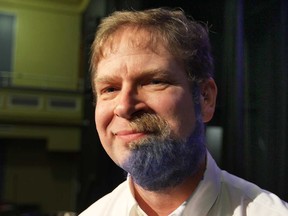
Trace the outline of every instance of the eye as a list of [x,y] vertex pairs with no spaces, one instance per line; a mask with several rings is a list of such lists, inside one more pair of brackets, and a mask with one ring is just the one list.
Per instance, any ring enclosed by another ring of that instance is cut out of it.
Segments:
[[152,80],[151,80],[150,84],[155,85],[166,83],[163,81],[158,79],[154,79]]
[[145,88],[152,90],[162,90],[170,86],[172,84],[165,79],[161,79],[157,78],[156,79],[152,79],[146,80],[146,81],[142,83],[142,87]]
[[147,81],[145,85],[167,85],[170,83],[165,79],[160,79],[156,78],[156,79],[147,80]]
[[112,87],[108,87],[106,88],[101,92],[107,93],[111,93],[117,90],[115,89],[117,88]]
[[100,91],[100,95],[110,94],[115,92],[119,89],[113,86],[106,86],[108,87],[103,87]]

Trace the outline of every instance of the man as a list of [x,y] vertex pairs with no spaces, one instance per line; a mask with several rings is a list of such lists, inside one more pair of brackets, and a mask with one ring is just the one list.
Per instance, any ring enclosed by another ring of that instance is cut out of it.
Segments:
[[182,11],[172,11],[164,9],[153,9],[144,11],[132,11],[116,12],[104,19],[99,27],[92,49],[91,67],[92,71],[92,85],[96,99],[95,120],[98,133],[103,147],[114,162],[128,173],[127,181],[118,186],[114,191],[96,202],[81,214],[81,216],[99,216],[170,215],[191,215],[195,216],[214,215],[288,215],[287,204],[274,195],[261,189],[253,184],[220,170],[205,147],[204,130],[204,124],[212,119],[215,107],[217,88],[212,76],[213,72],[213,62],[210,52],[210,45],[207,29],[202,25],[194,21],[188,20]]

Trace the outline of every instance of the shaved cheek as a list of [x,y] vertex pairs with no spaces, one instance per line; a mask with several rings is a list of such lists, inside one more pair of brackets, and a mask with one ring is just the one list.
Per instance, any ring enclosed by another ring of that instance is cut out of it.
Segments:
[[167,111],[162,113],[166,113],[168,114],[166,118],[170,120],[172,122],[169,122],[170,126],[175,130],[176,135],[180,136],[185,137],[190,135],[194,129],[195,119],[193,103],[189,97],[184,97],[188,95],[184,95],[186,94],[178,96],[170,97],[169,100],[163,101],[163,104],[170,104],[166,106]]
[[105,107],[104,107],[101,105],[96,104],[95,115],[95,120],[96,128],[98,132],[99,136],[101,136],[104,132],[105,128],[107,125],[105,123],[105,118],[107,110],[108,112],[107,108],[105,112]]

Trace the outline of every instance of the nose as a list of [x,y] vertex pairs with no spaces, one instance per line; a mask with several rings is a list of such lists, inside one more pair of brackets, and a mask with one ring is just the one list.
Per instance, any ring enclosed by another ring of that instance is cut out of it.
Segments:
[[138,93],[137,90],[129,89],[121,89],[120,94],[119,92],[117,103],[114,110],[114,114],[119,117],[127,119],[130,119],[138,113],[145,111],[146,107],[146,105],[143,100],[140,99],[139,91]]

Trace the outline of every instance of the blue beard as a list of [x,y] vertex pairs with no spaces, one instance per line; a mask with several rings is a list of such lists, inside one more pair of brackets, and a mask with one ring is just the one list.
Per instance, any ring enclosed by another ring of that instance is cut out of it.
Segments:
[[200,164],[204,159],[206,154],[206,150],[204,136],[204,125],[201,118],[200,104],[195,105],[196,121],[194,131],[188,139],[180,139],[172,138],[169,136],[163,137],[156,135],[149,136],[140,142],[142,143],[132,149],[128,159],[123,163],[122,168],[130,174],[134,182],[143,188],[150,191],[162,191],[166,189],[172,188],[180,184],[187,178],[194,175],[199,169]]

